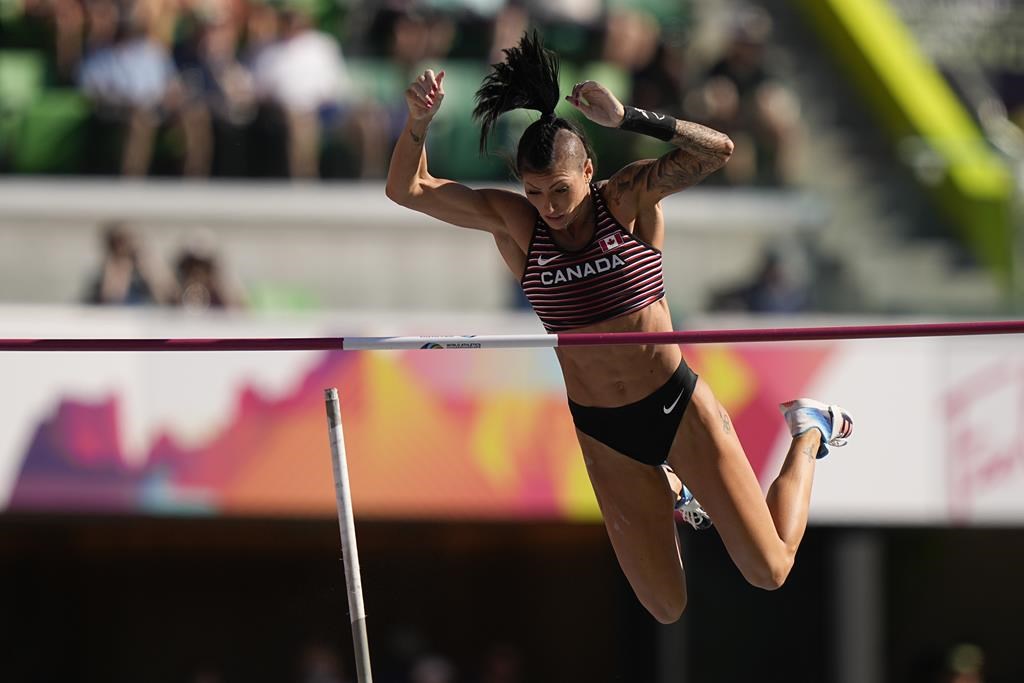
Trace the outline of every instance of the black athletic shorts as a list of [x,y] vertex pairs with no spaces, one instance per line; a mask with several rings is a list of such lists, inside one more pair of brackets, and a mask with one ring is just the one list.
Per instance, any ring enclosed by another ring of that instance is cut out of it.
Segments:
[[686,408],[692,396],[698,378],[683,359],[674,373],[663,386],[645,398],[633,403],[618,407],[598,407],[582,406],[569,399],[569,407],[577,429],[630,458],[649,465],[662,465],[667,458]]

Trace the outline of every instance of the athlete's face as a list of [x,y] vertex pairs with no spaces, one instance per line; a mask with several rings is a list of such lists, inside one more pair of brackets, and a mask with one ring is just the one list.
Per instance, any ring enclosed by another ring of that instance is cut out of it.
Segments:
[[[556,149],[554,162],[550,168],[541,173],[525,172],[521,174],[526,196],[550,228],[554,230],[565,230],[577,221],[585,209],[585,201],[589,195],[589,184],[593,174],[593,163],[586,155],[582,145],[576,137],[563,129],[556,138]],[[564,140],[563,135],[570,139]]]

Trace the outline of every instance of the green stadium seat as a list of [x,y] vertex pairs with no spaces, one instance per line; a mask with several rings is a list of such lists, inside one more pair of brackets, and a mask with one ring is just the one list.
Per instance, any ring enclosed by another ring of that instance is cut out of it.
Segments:
[[[432,125],[428,140],[431,172],[438,176],[463,181],[501,181],[510,179],[510,162],[520,135],[538,116],[535,111],[515,110],[502,116],[492,132],[489,145],[489,153],[485,156],[479,155],[479,126],[472,116],[476,92],[488,72],[489,66],[476,60],[451,60],[444,62],[446,98]],[[560,68],[560,92],[563,97],[570,93],[575,82],[588,79],[598,80],[623,97],[628,97],[629,75],[610,64],[592,63],[581,68],[564,61]],[[382,80],[395,79],[396,67],[385,60],[352,59],[354,77],[361,82],[379,84]],[[583,123],[584,118],[571,104],[561,99],[555,113],[584,125],[590,135],[604,141],[604,137],[619,135],[613,131],[597,131],[599,127]],[[403,80],[401,90],[408,84]],[[622,143],[620,138],[611,143]],[[384,74],[382,79],[375,74]]]
[[273,282],[258,282],[248,288],[248,305],[251,310],[264,311],[305,311],[316,310],[322,307],[322,303],[314,292],[302,287]]
[[74,89],[50,89],[42,92],[26,111],[12,146],[12,169],[20,173],[73,173],[80,170],[84,151],[86,130],[92,109],[87,99]]
[[[597,150],[599,166],[596,174],[598,178],[606,177],[611,173],[638,158],[652,155],[644,154],[637,156],[636,147],[646,141],[629,138],[630,134],[607,128],[587,121],[584,125],[584,129],[593,147]],[[591,62],[582,66],[579,71],[579,80],[594,80],[605,86],[617,97],[626,104],[630,103],[632,86],[630,75],[623,69],[613,64],[605,62]],[[653,141],[655,146],[662,145],[659,141]]]
[[572,23],[564,23],[560,22],[547,25],[543,32],[544,43],[546,47],[560,55],[564,61],[581,61],[589,58],[595,48],[591,43],[591,33],[588,27]]
[[629,73],[620,67],[607,62],[589,62],[579,69],[578,80],[594,80],[605,86],[615,95],[622,100],[628,101],[631,95],[632,81]]
[[691,21],[693,12],[690,0],[609,0],[608,10],[621,9],[636,11],[644,11],[654,16],[660,24],[685,25]]
[[[431,171],[437,175],[463,181],[482,180],[502,176],[506,163],[497,155],[481,156],[478,151],[479,139],[479,128],[472,116],[475,105],[475,94],[487,72],[487,66],[477,61],[445,61],[444,66],[445,76],[444,81],[445,99],[432,124],[428,139]],[[496,152],[503,148],[503,125],[497,128],[492,135],[491,151]]]
[[0,107],[3,111],[22,110],[30,104],[43,89],[46,69],[45,55],[41,51],[27,50],[0,50]]
[[566,61],[561,61],[559,68],[559,80],[560,100],[559,105],[556,109],[556,114],[564,118],[582,118],[582,115],[570,104],[564,98],[571,93],[573,86],[580,81],[578,69],[572,64]]
[[362,96],[370,98],[382,104],[388,104],[401,100],[408,81],[400,66],[388,59],[364,58],[346,58],[346,67],[357,89]]
[[11,153],[10,149],[25,112],[39,96],[44,87],[46,64],[45,56],[42,52],[31,50],[0,50],[0,166],[6,167]]
[[[510,179],[511,173],[510,163],[515,153],[518,140],[524,130],[539,117],[537,112],[528,110],[515,110],[502,115],[491,134],[487,156],[479,155],[479,126],[472,116],[472,111],[475,106],[475,94],[489,70],[489,66],[477,61],[445,62],[445,102],[432,127],[430,139],[431,169],[439,175],[460,180],[481,180],[502,181]],[[576,71],[571,64],[563,63],[560,69],[560,92],[563,97],[570,92],[577,79]],[[580,116],[571,105],[562,99],[555,111],[561,116],[578,120]]]

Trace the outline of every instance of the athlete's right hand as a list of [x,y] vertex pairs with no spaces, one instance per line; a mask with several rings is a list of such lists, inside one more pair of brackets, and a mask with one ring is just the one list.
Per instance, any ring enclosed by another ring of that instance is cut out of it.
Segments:
[[444,70],[440,71],[436,76],[432,70],[428,69],[412,83],[405,91],[405,95],[411,118],[415,120],[429,120],[437,113],[444,96],[444,92],[442,83],[444,76]]

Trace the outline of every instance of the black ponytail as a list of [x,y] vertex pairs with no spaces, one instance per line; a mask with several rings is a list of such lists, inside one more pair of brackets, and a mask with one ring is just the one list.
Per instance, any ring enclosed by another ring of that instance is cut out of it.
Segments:
[[489,135],[498,118],[504,113],[516,109],[530,109],[540,112],[541,118],[529,126],[520,138],[516,159],[516,171],[527,170],[539,172],[549,169],[554,157],[554,140],[558,130],[565,129],[574,133],[583,143],[589,157],[593,155],[581,131],[572,123],[553,114],[560,100],[559,87],[559,59],[555,53],[544,48],[540,35],[535,30],[523,35],[518,46],[504,50],[506,57],[503,62],[492,65],[492,70],[476,93],[476,105],[472,115],[481,122],[480,152],[485,153]]
[[559,101],[558,75],[559,61],[556,54],[544,48],[542,41],[536,30],[523,35],[518,46],[503,50],[506,56],[505,61],[492,65],[492,70],[474,96],[477,103],[472,115],[481,122],[480,151],[485,152],[489,134],[500,115],[514,109],[524,108],[538,111],[543,115],[552,115]]

